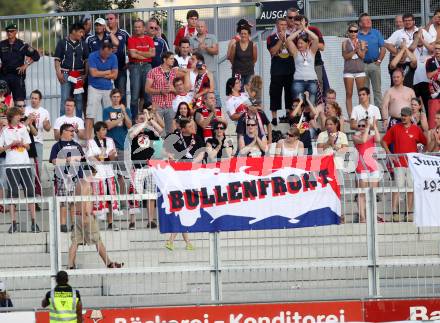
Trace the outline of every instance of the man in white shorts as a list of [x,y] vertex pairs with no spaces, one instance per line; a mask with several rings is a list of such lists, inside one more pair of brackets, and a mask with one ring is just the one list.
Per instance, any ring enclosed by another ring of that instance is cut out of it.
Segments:
[[111,106],[110,93],[113,87],[113,81],[117,78],[118,72],[118,63],[116,55],[113,52],[113,45],[108,42],[103,42],[101,49],[90,54],[88,62],[89,70],[88,83],[89,81],[88,92],[88,96],[86,114],[86,133],[87,139],[92,139],[94,121],[102,121],[102,112],[105,107]]

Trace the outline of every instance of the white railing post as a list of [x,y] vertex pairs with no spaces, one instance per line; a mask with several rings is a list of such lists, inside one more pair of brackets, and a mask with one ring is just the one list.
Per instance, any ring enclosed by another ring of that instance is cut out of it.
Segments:
[[219,232],[210,233],[210,242],[209,246],[210,252],[210,266],[212,267],[210,275],[211,281],[211,301],[218,302],[222,300],[221,294],[221,290],[220,265],[219,242]]
[[60,269],[60,263],[61,259],[59,238],[60,234],[59,229],[59,205],[55,196],[47,199],[48,206],[49,226],[49,242],[50,264],[50,270],[52,279],[51,283],[53,288],[55,285],[55,277],[57,273]]
[[167,37],[170,43],[170,50],[173,51],[174,51],[173,43],[175,38],[175,24],[174,9],[172,8],[167,8]]
[[379,284],[379,279],[377,269],[378,246],[377,241],[377,212],[376,191],[373,187],[368,189],[365,189],[366,203],[367,238],[368,262],[368,283],[369,297],[377,297],[380,295]]

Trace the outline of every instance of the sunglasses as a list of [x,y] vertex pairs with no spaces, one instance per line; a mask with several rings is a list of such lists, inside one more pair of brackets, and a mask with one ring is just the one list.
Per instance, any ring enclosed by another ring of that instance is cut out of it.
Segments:
[[216,130],[225,130],[225,128],[223,127],[217,127]]
[[358,128],[366,128],[366,125],[364,124],[360,124],[359,123]]
[[26,105],[16,105],[17,108],[22,108],[26,107]]
[[294,19],[294,16],[287,16],[288,19]]
[[296,137],[296,135],[294,134],[288,133],[286,134],[290,137]]
[[356,33],[359,31],[357,30],[349,30],[349,33]]
[[149,27],[149,29],[154,30],[159,30],[159,27]]
[[248,127],[252,127],[257,125],[256,124],[247,124]]

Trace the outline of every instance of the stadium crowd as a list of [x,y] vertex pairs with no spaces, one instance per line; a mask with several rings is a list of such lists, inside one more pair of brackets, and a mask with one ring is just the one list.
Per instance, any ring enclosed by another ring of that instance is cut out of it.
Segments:
[[[171,48],[156,18],[134,21],[132,35],[119,27],[118,14],[111,13],[92,22],[89,17],[71,25],[68,36],[58,42],[54,53],[56,75],[61,88],[60,117],[50,121],[49,112],[40,105],[44,95],[37,89],[32,92],[27,106],[24,82],[27,68],[39,59],[39,52],[17,38],[17,27],[14,23],[6,27],[7,39],[0,43],[1,74],[0,91],[2,130],[0,137],[0,162],[3,166],[1,180],[8,197],[18,197],[21,187],[26,197],[42,194],[38,179],[42,164],[44,132],[52,131],[56,142],[51,149],[49,161],[55,165],[54,184],[56,196],[66,196],[78,194],[113,195],[120,193],[141,193],[146,190],[144,180],[148,173],[144,163],[153,158],[192,162],[207,162],[238,156],[292,156],[318,154],[334,154],[337,170],[343,171],[344,157],[351,139],[360,156],[356,169],[358,187],[377,186],[380,178],[378,163],[373,157],[379,144],[388,154],[401,154],[420,151],[439,152],[440,146],[440,9],[427,26],[417,28],[412,13],[396,17],[396,31],[386,40],[379,30],[373,29],[370,15],[362,13],[357,22],[348,24],[346,39],[342,43],[340,60],[344,60],[345,112],[336,101],[336,92],[329,84],[322,55],[325,45],[322,33],[293,7],[284,18],[279,18],[273,31],[267,39],[267,48],[271,56],[269,93],[271,116],[267,117],[262,99],[263,79],[254,73],[258,55],[257,45],[251,40],[253,26],[245,19],[239,20],[227,48],[227,58],[232,64],[231,76],[224,85],[227,98],[226,102],[221,103],[216,64],[219,47],[216,35],[209,33],[206,24],[195,9],[187,12],[187,25],[179,29]],[[88,219],[67,224],[68,202],[61,206],[61,231],[75,233],[70,266],[74,266],[76,248],[83,240],[98,245],[100,240],[95,218],[107,221],[109,230],[118,230],[112,218],[122,213],[119,201],[100,201],[81,209]],[[412,182],[406,159],[393,157],[394,178],[398,187],[410,187]],[[381,65],[387,51],[392,55],[388,67],[392,81],[388,90],[381,95]],[[130,185],[126,185],[119,167],[99,162],[108,161],[122,162],[128,159],[136,162],[131,173]],[[67,175],[64,169],[75,161],[88,161],[92,166]],[[135,215],[140,209],[140,201],[131,201],[129,230],[136,227]],[[147,202],[149,228],[156,228],[153,200]],[[359,222],[365,222],[365,196],[358,194]],[[9,207],[12,221],[9,233],[20,231],[14,206]],[[393,220],[401,221],[397,192],[393,194]],[[28,208],[34,233],[40,230],[35,220],[36,206],[30,202]],[[81,229],[90,222],[95,234],[81,235]],[[276,129],[281,122],[289,125],[286,134]],[[122,265],[109,261],[102,245],[102,259],[113,266]],[[354,84],[359,98],[359,105],[353,107]],[[89,172],[94,180],[85,185],[82,180]],[[173,250],[174,234],[166,243],[166,248]],[[412,212],[412,199],[408,197],[408,206],[405,217]],[[236,137],[225,134],[228,127],[235,129]],[[188,236],[184,235],[188,250],[193,248]],[[346,129],[355,131],[352,136],[347,136]],[[284,105],[284,116],[277,115]],[[387,132],[381,138],[380,127]],[[127,86],[130,79],[129,100]],[[72,220],[76,213],[70,212]]]

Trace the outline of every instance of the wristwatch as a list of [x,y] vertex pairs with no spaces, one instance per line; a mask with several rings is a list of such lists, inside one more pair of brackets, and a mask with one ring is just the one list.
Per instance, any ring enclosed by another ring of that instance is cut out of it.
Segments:
[[383,60],[377,59],[377,62],[381,63],[382,61]]

